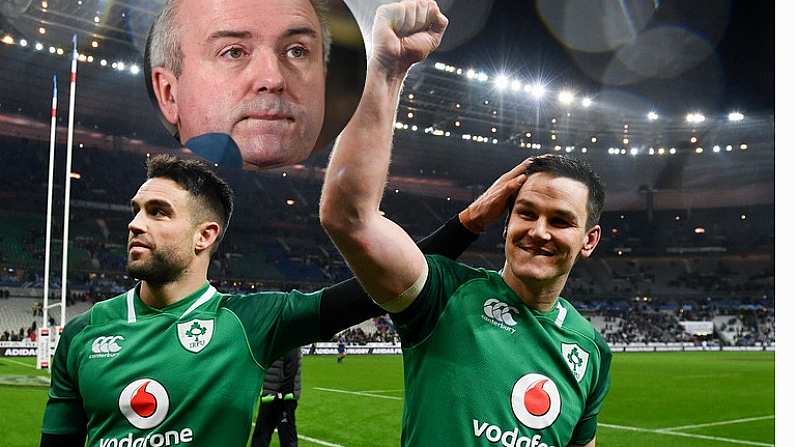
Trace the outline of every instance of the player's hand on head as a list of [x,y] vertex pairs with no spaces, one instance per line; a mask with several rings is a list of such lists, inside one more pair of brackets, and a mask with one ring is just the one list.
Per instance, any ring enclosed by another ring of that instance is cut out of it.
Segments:
[[529,157],[501,176],[479,197],[463,211],[458,215],[462,223],[472,233],[481,233],[490,225],[498,221],[507,207],[509,198],[519,190],[527,178],[526,169],[533,161]]
[[438,47],[449,21],[442,13],[434,0],[404,0],[400,2],[383,5],[377,9],[373,28],[373,56],[371,63],[393,75],[404,75],[412,65],[423,60]]

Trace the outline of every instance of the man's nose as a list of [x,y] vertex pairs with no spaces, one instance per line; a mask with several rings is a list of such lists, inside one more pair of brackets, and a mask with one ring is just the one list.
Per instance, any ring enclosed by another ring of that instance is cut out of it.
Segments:
[[143,221],[142,212],[139,211],[128,224],[128,229],[131,233],[136,234],[140,234],[145,232],[145,226]]
[[284,90],[286,83],[283,64],[279,55],[270,53],[262,55],[255,60],[252,65],[255,78],[255,90],[260,93],[280,93]]
[[535,239],[545,240],[550,240],[551,237],[546,219],[542,218],[538,218],[533,224],[531,228],[528,233],[531,237]]

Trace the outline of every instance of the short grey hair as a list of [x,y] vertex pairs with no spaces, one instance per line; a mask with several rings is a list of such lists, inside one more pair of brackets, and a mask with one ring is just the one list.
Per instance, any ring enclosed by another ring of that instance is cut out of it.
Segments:
[[[181,49],[180,42],[181,30],[177,20],[179,0],[166,0],[164,6],[155,19],[150,31],[149,48],[149,68],[163,67],[173,72],[177,78],[181,75],[184,54]],[[324,64],[329,63],[332,40],[328,20],[330,9],[327,0],[309,0],[318,18],[320,25],[321,38],[323,47],[323,58]]]

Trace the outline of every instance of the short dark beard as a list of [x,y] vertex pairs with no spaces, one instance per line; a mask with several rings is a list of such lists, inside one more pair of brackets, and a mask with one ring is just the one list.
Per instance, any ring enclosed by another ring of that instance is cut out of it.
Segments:
[[152,251],[152,257],[149,262],[133,266],[128,258],[127,272],[133,278],[145,281],[150,284],[155,285],[166,284],[176,281],[181,275],[185,268],[180,264],[175,256],[171,252],[166,253],[159,251]]

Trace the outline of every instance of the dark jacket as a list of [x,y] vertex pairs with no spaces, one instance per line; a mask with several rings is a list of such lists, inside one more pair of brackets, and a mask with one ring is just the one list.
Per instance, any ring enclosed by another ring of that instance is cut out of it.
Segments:
[[301,386],[301,348],[297,348],[287,352],[284,357],[277,360],[268,368],[263,386],[263,395],[273,395],[280,398],[291,392],[297,400],[300,396]]

